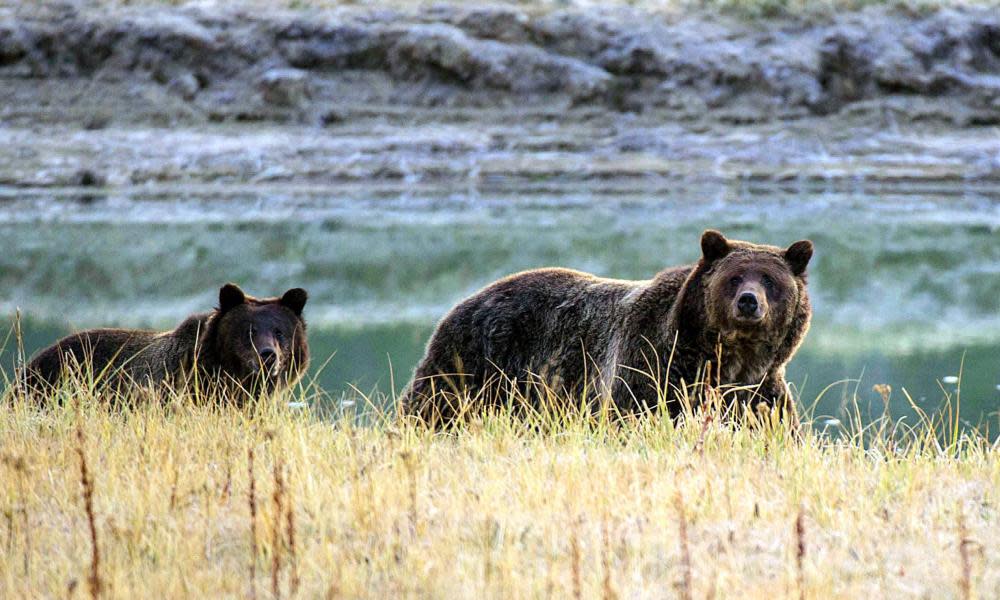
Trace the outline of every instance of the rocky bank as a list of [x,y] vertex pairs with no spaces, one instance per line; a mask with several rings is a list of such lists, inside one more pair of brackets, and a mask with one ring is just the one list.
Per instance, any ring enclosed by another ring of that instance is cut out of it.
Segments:
[[292,11],[153,7],[82,8],[71,4],[22,5],[0,9],[0,143],[0,183],[9,186],[119,186],[143,184],[282,181],[311,182],[382,179],[423,182],[547,178],[675,177],[689,179],[761,179],[1000,180],[1000,12],[986,8],[944,9],[920,15],[875,8],[822,20],[790,19],[747,21],[711,14],[656,14],[623,8],[528,13],[506,6],[491,8],[440,6],[416,10],[348,8]]

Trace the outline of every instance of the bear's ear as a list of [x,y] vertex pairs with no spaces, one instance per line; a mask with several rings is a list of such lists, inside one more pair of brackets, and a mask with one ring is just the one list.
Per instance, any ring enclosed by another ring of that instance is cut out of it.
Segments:
[[729,243],[723,235],[718,231],[709,229],[704,232],[701,238],[701,246],[705,264],[709,264],[725,256],[729,253],[730,249]]
[[784,259],[789,265],[794,275],[798,276],[805,272],[807,266],[813,254],[813,245],[811,241],[807,240],[802,240],[794,243],[785,250],[784,255]]
[[232,283],[228,283],[220,289],[219,298],[219,312],[224,313],[237,306],[244,304],[246,301],[246,296],[240,287]]
[[301,315],[303,309],[307,301],[308,297],[306,290],[299,288],[294,288],[285,292],[285,293],[280,300],[280,304],[290,309],[297,315]]

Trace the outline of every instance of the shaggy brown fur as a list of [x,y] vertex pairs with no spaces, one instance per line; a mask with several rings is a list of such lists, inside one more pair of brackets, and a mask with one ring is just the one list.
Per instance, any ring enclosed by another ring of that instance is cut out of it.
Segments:
[[697,381],[721,389],[744,386],[731,394],[741,406],[762,403],[793,411],[784,375],[786,366],[807,333],[811,316],[805,270],[814,250],[810,241],[798,241],[786,249],[727,239],[711,229],[702,235],[702,257],[698,264],[666,269],[650,281],[628,281],[600,278],[581,272],[555,268],[528,271],[501,279],[459,304],[440,322],[402,400],[402,412],[442,425],[455,418],[458,407],[474,411],[508,399],[515,390],[531,405],[545,398],[580,398],[594,406],[609,398],[620,413],[644,412],[662,404],[674,416],[681,411],[681,400]]
[[164,332],[118,329],[93,329],[68,336],[36,354],[26,367],[23,379],[29,391],[42,394],[60,381],[69,371],[80,370],[91,375],[101,383],[123,390],[135,385],[162,384],[190,386],[198,381],[208,385],[223,384],[255,396],[291,385],[301,377],[308,364],[308,346],[302,310],[307,300],[307,292],[300,288],[291,289],[279,298],[258,299],[248,296],[235,284],[227,284],[220,289],[219,307],[213,311],[190,316],[174,330]]

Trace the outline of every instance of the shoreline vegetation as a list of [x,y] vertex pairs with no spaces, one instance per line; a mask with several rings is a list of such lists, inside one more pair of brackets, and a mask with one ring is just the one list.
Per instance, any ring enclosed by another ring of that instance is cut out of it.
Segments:
[[[882,416],[866,414],[855,388],[840,421],[814,413],[822,394],[800,410],[805,427],[799,435],[765,412],[742,412],[734,425],[713,389],[696,408],[688,401],[676,422],[663,413],[623,417],[600,408],[582,410],[556,398],[524,411],[519,397],[488,413],[461,413],[457,428],[438,432],[397,413],[396,398],[354,392],[330,408],[315,376],[262,401],[239,409],[217,393],[136,386],[123,395],[101,388],[100,377],[85,367],[39,397],[24,397],[14,375],[0,373],[0,597],[160,597],[519,597],[790,597],[988,597],[1000,588],[1000,543],[992,533],[1000,522],[1000,440],[991,441],[993,419],[971,428],[961,420],[961,374],[937,411],[925,412],[905,393],[877,384]],[[890,404],[909,403],[917,419],[892,419]],[[6,340],[25,361],[18,323]]]
[[[460,431],[440,434],[370,408],[367,423],[356,418],[360,405],[333,416],[286,408],[288,400],[307,401],[309,387],[246,410],[203,405],[190,396],[171,395],[167,401],[112,408],[83,380],[57,390],[61,405],[42,409],[7,393],[0,407],[0,539],[0,595],[62,597],[380,597],[747,597],[991,597],[1000,587],[1000,543],[996,540],[1000,478],[997,446],[975,431],[964,430],[949,411],[909,424],[880,419],[863,426],[850,420],[836,433],[817,424],[797,443],[781,427],[727,427],[710,411],[688,411],[681,426],[659,416],[625,421],[567,411],[514,418],[503,412],[469,420]],[[900,400],[881,388],[886,404]]]

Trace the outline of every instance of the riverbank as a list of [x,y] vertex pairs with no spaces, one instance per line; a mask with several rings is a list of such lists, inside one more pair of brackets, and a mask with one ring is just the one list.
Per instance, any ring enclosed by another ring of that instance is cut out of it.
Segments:
[[362,181],[388,181],[483,184],[496,180],[591,180],[656,177],[684,181],[786,180],[911,181],[993,181],[1000,178],[997,129],[1000,119],[1000,15],[990,7],[940,8],[916,12],[876,7],[815,19],[787,16],[753,21],[702,11],[680,13],[619,6],[532,10],[511,5],[362,8],[348,5],[275,9],[251,5],[166,7],[156,3],[129,6],[52,4],[35,10],[18,5],[0,11],[0,142],[11,151],[0,166],[0,185],[18,187],[129,186],[171,183],[241,184],[263,182],[331,184]]

